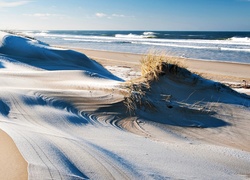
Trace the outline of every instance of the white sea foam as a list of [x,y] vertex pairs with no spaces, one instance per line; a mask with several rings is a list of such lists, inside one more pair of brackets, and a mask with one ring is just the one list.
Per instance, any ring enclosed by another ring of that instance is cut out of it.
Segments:
[[118,38],[132,38],[137,39],[140,38],[138,39],[143,38],[145,37],[142,35],[136,35],[131,33],[126,35],[122,34],[116,34],[115,37]]
[[250,49],[244,49],[234,48],[230,48],[214,46],[201,46],[198,44],[194,46],[194,45],[175,44],[167,43],[162,43],[146,42],[131,42],[134,44],[141,44],[155,46],[159,46],[172,47],[181,48],[198,49],[214,50],[223,51],[235,51],[250,52]]
[[132,39],[130,38],[134,39],[138,39],[149,38],[154,38],[156,37],[154,32],[145,32],[141,35],[138,35],[130,33],[128,34],[116,34],[115,37],[118,38],[128,38]]
[[143,35],[153,35],[157,33],[152,32],[148,31],[150,32],[143,32]]
[[156,34],[158,33],[152,32],[144,32],[143,35],[147,38],[156,38]]
[[[233,45],[250,45],[250,38],[248,37],[234,37],[224,40],[214,40],[194,39],[156,39],[152,38],[158,33],[150,32],[144,32],[140,35],[130,33],[128,34],[115,34],[115,36],[114,37],[102,36],[80,35],[59,34],[49,34],[49,31],[33,32],[28,31],[26,34],[32,36],[37,36],[48,37],[53,38],[51,37],[64,38],[65,40],[74,39],[107,39],[115,41],[118,39],[125,39],[128,41],[132,41],[136,40],[137,41],[154,42],[159,43],[157,42],[167,43],[171,42],[176,43],[192,43],[211,44],[215,44],[219,45],[221,44],[226,45],[224,44]],[[188,36],[192,36],[194,35],[190,35]]]
[[76,39],[72,38],[62,38],[67,41],[71,41],[86,42],[92,42],[107,43],[111,43],[114,41],[110,41],[106,40],[107,41],[103,40],[89,39],[84,39],[74,38]]
[[248,37],[234,37],[227,39],[235,42],[248,42],[250,45],[250,38]]
[[[201,53],[205,55],[209,50],[209,57],[201,56],[205,59],[215,59],[225,61],[235,61],[235,57],[240,62],[249,62],[250,60],[249,58],[247,58],[245,53],[249,53],[250,49],[250,42],[249,37],[234,37],[226,39],[189,39],[188,37],[192,38],[194,36],[198,37],[206,35],[194,34],[185,35],[187,39],[171,39],[161,38],[154,38],[162,34],[153,31],[137,32],[113,34],[99,33],[97,32],[93,33],[89,32],[80,34],[65,32],[36,31],[31,32],[27,31],[28,35],[34,36],[39,39],[54,45],[70,45],[76,46],[82,48],[105,50],[111,51],[139,53],[143,53],[147,52],[150,48],[157,48],[164,51],[173,51],[174,54],[183,54],[182,51],[185,51],[187,57],[192,58],[200,58]],[[226,56],[222,53],[218,54],[218,51],[223,52],[230,52],[232,56]],[[189,51],[192,49],[197,49],[199,54]],[[244,54],[240,54],[237,52],[244,52]],[[212,50],[214,54],[210,54]],[[163,34],[163,36],[167,34]],[[104,47],[104,43],[106,43]]]

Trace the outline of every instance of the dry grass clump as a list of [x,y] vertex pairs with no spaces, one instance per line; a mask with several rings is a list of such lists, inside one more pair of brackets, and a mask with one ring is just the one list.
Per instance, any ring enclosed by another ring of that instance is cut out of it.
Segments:
[[128,93],[127,94],[124,99],[124,105],[126,106],[129,113],[131,115],[135,114],[136,110],[138,109],[142,109],[146,110],[147,109],[152,110],[156,110],[155,106],[153,104],[149,98],[148,100],[146,93],[147,93],[147,89],[149,89],[148,84],[146,83],[140,82],[142,83],[137,83],[129,82],[131,83],[127,83],[126,88]]
[[34,40],[38,40],[33,37],[27,35],[21,32],[10,30],[2,30],[2,31],[10,34],[19,36],[30,39]]
[[165,53],[159,53],[154,51],[154,52],[147,53],[149,54],[143,56],[141,60],[141,73],[142,77],[137,79],[138,80],[133,80],[126,83],[125,87],[127,90],[127,94],[124,99],[124,103],[128,110],[130,114],[135,114],[137,109],[141,109],[155,111],[156,109],[152,100],[151,100],[147,97],[147,93],[148,93],[150,88],[150,84],[155,81],[159,80],[160,77],[168,73],[174,74],[177,75],[181,69],[185,69],[184,68],[183,62],[176,58],[168,56],[167,57]]
[[180,68],[184,68],[184,65],[183,60],[175,58],[175,57],[168,56],[164,53],[159,53],[155,51],[149,53],[148,54],[143,56],[141,60],[141,71],[142,77],[144,77],[150,80],[158,80],[160,76],[165,74],[168,72],[172,73],[173,74],[178,74],[178,72]]

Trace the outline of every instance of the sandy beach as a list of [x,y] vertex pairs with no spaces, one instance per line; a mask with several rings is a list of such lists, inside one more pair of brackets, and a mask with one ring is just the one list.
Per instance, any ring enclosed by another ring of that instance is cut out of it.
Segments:
[[[242,83],[242,79],[247,81],[250,82],[250,64],[233,63],[227,62],[210,61],[198,60],[187,59],[179,58],[187,67],[190,71],[200,74],[206,78],[224,82],[229,82]],[[127,53],[111,52],[105,51],[89,50],[85,49],[73,48],[75,50],[83,53],[92,58],[96,60],[105,66],[124,66],[132,68],[136,71],[140,71],[140,61],[143,55]]]
[[58,48],[45,45],[37,41],[1,32],[0,37],[0,139],[0,167],[0,179],[218,179],[246,179],[250,177],[249,169],[250,163],[250,109],[250,98],[247,89],[239,88],[244,94],[237,92],[218,82],[228,82],[242,85],[244,80],[250,83],[250,65],[246,64],[204,61],[184,59],[185,64],[189,70],[202,75],[201,77],[182,69],[177,76],[168,71],[156,82],[152,82],[149,89],[141,89],[145,94],[134,104],[135,110],[130,114],[124,105],[125,95],[131,94],[132,99],[138,95],[136,88],[141,86],[134,85],[135,89],[124,88],[124,81],[140,77],[140,63],[141,55],[134,54],[80,49],[64,48]]

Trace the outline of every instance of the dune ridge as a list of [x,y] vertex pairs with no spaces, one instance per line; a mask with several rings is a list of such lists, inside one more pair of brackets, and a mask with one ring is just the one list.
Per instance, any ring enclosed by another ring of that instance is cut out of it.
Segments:
[[[218,83],[201,78],[188,73],[190,76],[180,77],[166,74],[157,82],[151,83],[151,89],[146,91],[146,98],[154,105],[157,111],[152,111],[142,107],[138,107],[134,115],[129,114],[124,104],[124,95],[128,93],[124,86],[124,80],[111,73],[97,62],[78,52],[54,47],[31,39],[0,32],[0,82],[0,129],[7,133],[13,140],[28,165],[28,179],[35,179],[165,179],[172,178],[195,179],[215,179],[219,177],[225,179],[237,179],[249,177],[250,153],[249,119],[250,115],[249,107],[250,103],[249,96],[240,94]],[[171,94],[171,99],[166,98]],[[5,173],[14,173],[10,171]]]

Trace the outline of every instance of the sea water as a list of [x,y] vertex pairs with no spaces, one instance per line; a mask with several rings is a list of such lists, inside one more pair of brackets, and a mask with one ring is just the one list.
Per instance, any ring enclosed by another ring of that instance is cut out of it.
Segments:
[[139,54],[145,54],[152,50],[165,52],[168,54],[181,57],[196,59],[219,61],[237,62],[250,64],[250,32],[203,32],[181,31],[24,31],[24,33],[35,38],[51,45],[62,46],[67,46],[71,47],[89,49],[109,51],[134,53]]

